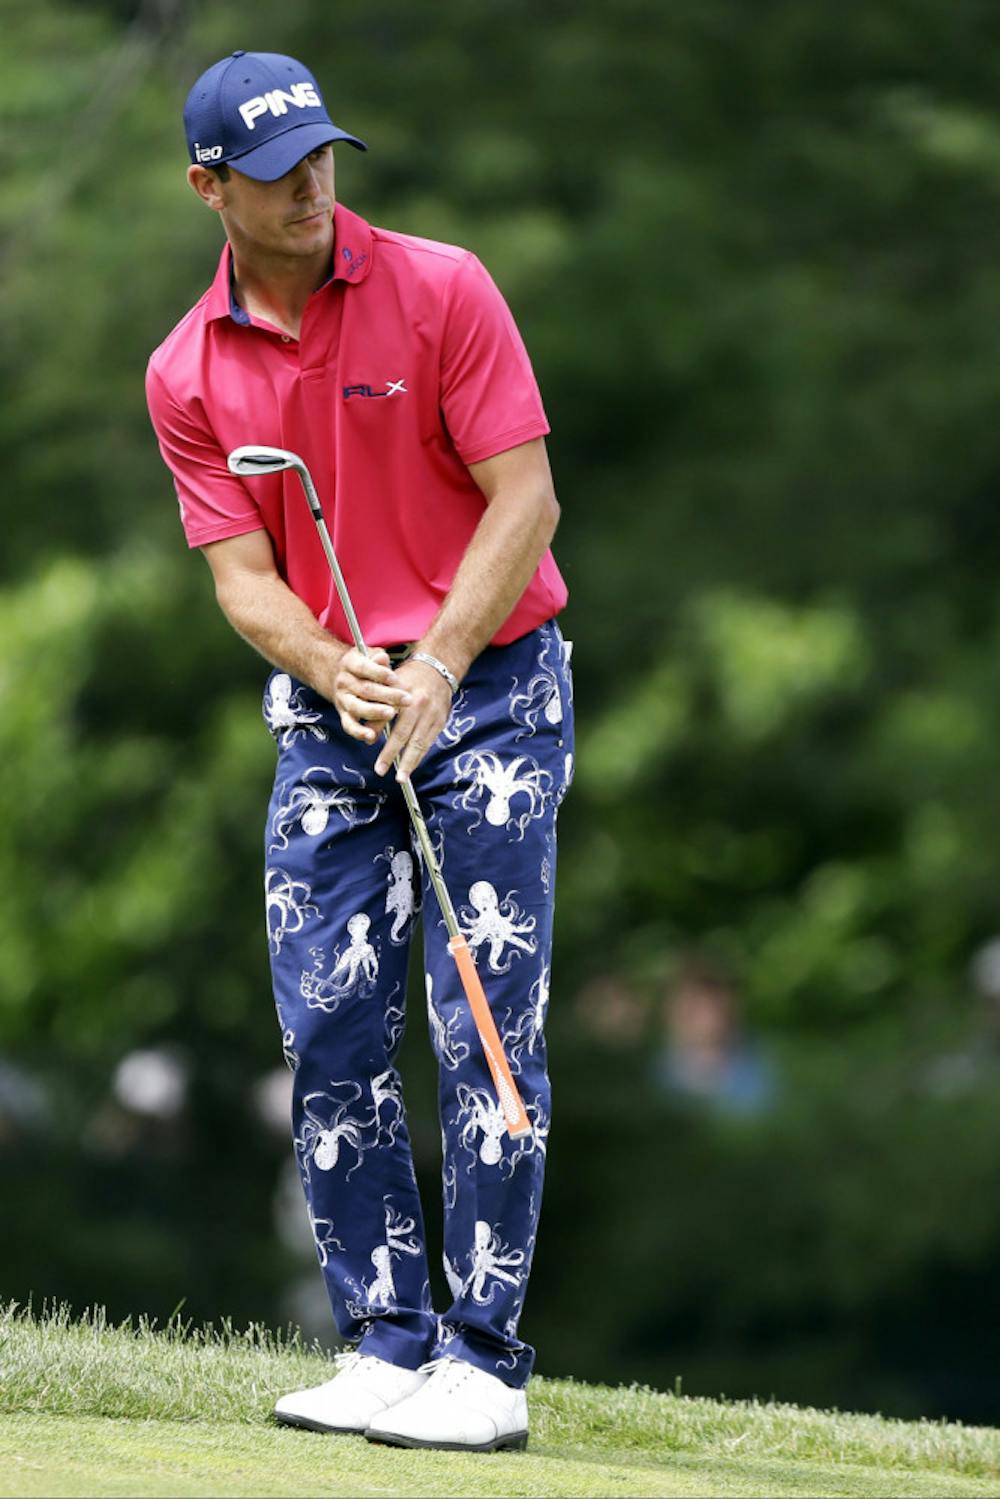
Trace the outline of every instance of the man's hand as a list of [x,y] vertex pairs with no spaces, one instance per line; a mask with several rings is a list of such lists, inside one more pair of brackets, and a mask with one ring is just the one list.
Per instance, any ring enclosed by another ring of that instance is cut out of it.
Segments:
[[347,734],[366,743],[374,743],[382,729],[404,708],[411,705],[411,696],[397,674],[392,670],[388,654],[380,648],[374,648],[367,657],[353,646],[345,652],[338,662],[330,696],[340,715],[341,725]]
[[384,775],[397,756],[401,756],[397,774],[397,780],[407,780],[432,746],[447,722],[451,710],[452,694],[448,684],[435,669],[422,662],[407,660],[394,672],[395,681],[406,689],[408,700],[396,717],[389,737],[381,749],[374,766],[378,775]]

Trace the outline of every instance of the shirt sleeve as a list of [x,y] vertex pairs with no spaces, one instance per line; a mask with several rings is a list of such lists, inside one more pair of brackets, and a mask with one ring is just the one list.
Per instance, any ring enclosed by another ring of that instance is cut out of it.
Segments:
[[446,425],[460,457],[467,464],[478,462],[550,431],[526,348],[504,299],[482,263],[469,252],[458,263],[447,292],[441,363],[441,407]]
[[229,471],[224,453],[202,412],[182,405],[174,399],[152,362],[147,369],[146,390],[149,412],[163,458],[173,475],[183,527],[189,546],[194,547],[265,528],[258,506],[240,479]]

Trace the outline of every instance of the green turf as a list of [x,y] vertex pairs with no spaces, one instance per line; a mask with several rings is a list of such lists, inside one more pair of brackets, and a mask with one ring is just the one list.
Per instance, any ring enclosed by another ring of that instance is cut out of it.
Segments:
[[0,1496],[190,1495],[495,1496],[795,1495],[808,1496],[1000,1495],[1000,1432],[932,1422],[909,1423],[771,1404],[709,1401],[633,1388],[602,1388],[561,1380],[533,1380],[530,1391],[531,1442],[527,1453],[483,1455],[405,1451],[369,1445],[363,1438],[327,1436],[276,1427],[268,1418],[273,1399],[285,1390],[330,1377],[323,1357],[258,1330],[220,1336],[144,1326],[108,1327],[100,1316],[74,1322],[64,1313],[40,1318],[0,1307]]

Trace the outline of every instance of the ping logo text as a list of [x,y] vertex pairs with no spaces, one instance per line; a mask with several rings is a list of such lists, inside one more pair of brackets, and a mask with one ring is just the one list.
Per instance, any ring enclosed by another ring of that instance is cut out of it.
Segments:
[[291,85],[290,90],[275,89],[249,99],[239,106],[239,112],[248,130],[254,131],[256,119],[268,112],[276,118],[288,113],[289,105],[298,108],[322,108],[322,102],[313,85],[305,80]]

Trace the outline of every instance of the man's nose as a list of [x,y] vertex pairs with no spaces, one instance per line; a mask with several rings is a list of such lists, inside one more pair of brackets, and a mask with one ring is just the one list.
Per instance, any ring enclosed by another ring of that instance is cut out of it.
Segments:
[[315,191],[317,180],[317,174],[315,166],[306,158],[296,166],[293,180],[296,192],[301,196],[309,196]]

